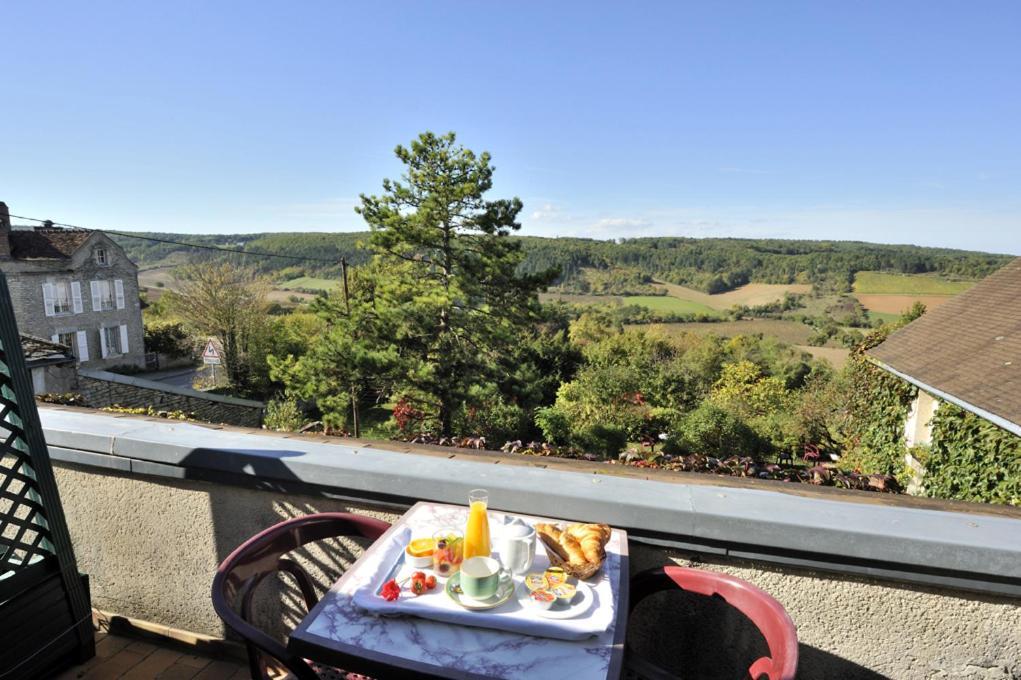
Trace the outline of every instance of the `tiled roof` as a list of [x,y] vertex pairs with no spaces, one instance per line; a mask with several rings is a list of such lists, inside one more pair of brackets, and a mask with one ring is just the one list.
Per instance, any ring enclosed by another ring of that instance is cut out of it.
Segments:
[[869,351],[870,355],[892,369],[960,400],[963,404],[993,414],[1021,428],[1021,257],[1009,263],[970,289],[890,335],[883,343]]
[[70,350],[67,346],[34,336],[25,334],[20,334],[20,340],[22,352],[26,362],[51,359],[61,359],[74,360]]
[[31,230],[13,230],[8,233],[11,249],[11,256],[15,259],[68,259],[89,237],[92,231],[46,228],[38,228]]

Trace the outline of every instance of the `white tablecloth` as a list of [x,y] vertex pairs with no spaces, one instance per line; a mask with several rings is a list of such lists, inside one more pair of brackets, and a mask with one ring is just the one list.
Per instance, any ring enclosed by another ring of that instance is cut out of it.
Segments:
[[[607,557],[600,572],[585,583],[590,586],[595,602],[586,612],[570,619],[551,619],[520,603],[516,595],[498,607],[482,611],[470,611],[459,606],[444,591],[445,579],[439,577],[436,589],[416,597],[406,587],[397,601],[388,602],[377,594],[411,537],[431,536],[435,531],[445,527],[463,527],[467,516],[467,508],[435,508],[435,513],[421,513],[408,518],[407,527],[392,534],[384,545],[365,561],[344,585],[341,591],[350,594],[356,607],[376,615],[411,615],[460,625],[484,627],[536,636],[567,640],[581,640],[605,632],[615,620],[616,608],[615,578],[609,578],[609,574],[617,574],[620,566],[619,538],[615,532],[606,547]],[[540,572],[550,566],[541,542],[537,540],[535,561],[530,572]],[[494,546],[502,526],[510,517],[491,511],[490,517]],[[396,574],[398,581],[417,571],[405,562]],[[515,585],[520,582],[520,577],[515,577]]]

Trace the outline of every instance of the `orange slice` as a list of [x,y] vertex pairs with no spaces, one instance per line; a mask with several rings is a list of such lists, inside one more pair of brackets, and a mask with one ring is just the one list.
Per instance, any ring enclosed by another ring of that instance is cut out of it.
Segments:
[[433,554],[436,548],[436,542],[434,538],[418,538],[410,542],[407,549],[409,554],[414,557],[425,557]]

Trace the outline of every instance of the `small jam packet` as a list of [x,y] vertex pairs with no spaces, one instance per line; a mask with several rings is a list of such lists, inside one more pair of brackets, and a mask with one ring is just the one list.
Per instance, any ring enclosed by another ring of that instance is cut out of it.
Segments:
[[577,591],[577,587],[574,585],[566,582],[557,585],[550,588],[550,592],[557,598],[566,602],[570,602],[573,598]]
[[545,575],[540,573],[533,573],[525,575],[524,582],[529,591],[534,591],[548,588],[547,587],[547,581]]
[[559,567],[551,567],[545,571],[544,575],[549,588],[553,588],[559,585],[567,582],[567,575],[563,569]]

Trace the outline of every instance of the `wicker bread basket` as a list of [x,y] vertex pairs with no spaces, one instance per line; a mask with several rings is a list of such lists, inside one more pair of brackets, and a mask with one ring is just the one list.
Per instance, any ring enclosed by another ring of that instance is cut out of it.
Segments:
[[542,543],[550,562],[551,566],[562,568],[566,574],[581,580],[586,580],[594,576],[600,569],[604,560],[596,562],[581,564],[573,564],[564,559],[560,554],[557,549],[550,545],[556,542],[550,537],[540,533],[539,538]]

